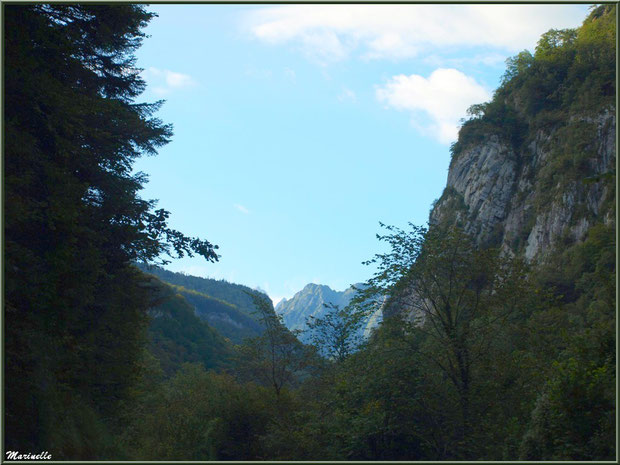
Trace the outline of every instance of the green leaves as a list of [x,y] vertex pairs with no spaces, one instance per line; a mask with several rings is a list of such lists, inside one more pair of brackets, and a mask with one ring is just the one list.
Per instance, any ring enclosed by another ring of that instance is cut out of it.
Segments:
[[297,384],[304,371],[312,366],[315,360],[312,349],[301,344],[294,333],[288,330],[283,323],[280,315],[276,314],[270,301],[258,293],[252,293],[251,296],[257,309],[257,316],[264,329],[263,333],[259,336],[246,339],[242,345],[238,346],[238,360],[237,367],[242,379],[254,381],[273,389],[277,397],[281,395],[283,388]]
[[502,82],[490,102],[473,105],[468,111],[469,118],[460,129],[458,141],[450,148],[453,158],[458,157],[463,150],[493,134],[499,135],[517,151],[525,142],[524,137],[538,129],[546,129],[550,126],[560,127],[576,113],[580,116],[584,114],[596,115],[603,109],[613,106],[615,93],[616,30],[615,25],[616,5],[597,6],[579,29],[551,30],[542,35],[533,54],[526,50],[507,60]]
[[320,317],[310,316],[307,322],[307,325],[312,336],[312,341],[320,353],[329,359],[334,361],[341,362],[357,349],[362,342],[359,335],[359,330],[363,324],[364,312],[356,311],[353,307],[349,306],[342,309],[335,305],[329,304],[324,304],[327,309],[326,313]]
[[268,391],[253,385],[241,386],[229,375],[206,372],[202,366],[185,364],[174,377],[162,384],[150,387],[152,393],[137,399],[132,408],[132,422],[130,433],[125,439],[131,447],[132,457],[141,460],[251,460],[261,456],[259,437],[266,429],[273,404]]
[[[133,161],[143,155],[151,155],[172,137],[171,127],[152,116],[160,104],[133,103],[145,87],[132,55],[144,37],[142,29],[153,16],[140,5],[16,4],[4,8],[5,44],[5,181],[6,307],[6,348],[9,410],[6,442],[16,449],[48,450],[53,439],[57,458],[101,459],[111,452],[105,443],[90,439],[100,429],[114,430],[119,405],[138,376],[141,354],[145,341],[146,315],[149,299],[140,274],[130,265],[134,259],[154,260],[162,254],[177,256],[200,254],[210,261],[217,261],[216,247],[204,240],[187,237],[167,225],[168,213],[138,196],[147,176],[133,173]],[[69,434],[56,436],[52,429],[62,415]],[[81,437],[88,446],[79,447]]]
[[555,363],[553,372],[537,401],[528,430],[521,446],[521,458],[527,460],[533,458],[548,460],[589,460],[595,457],[600,460],[613,460],[615,453],[613,446],[615,435],[614,421],[615,399],[614,385],[615,377],[615,367],[608,362],[600,365],[594,361],[580,360],[572,357],[560,363]]
[[388,253],[377,254],[371,259],[362,263],[367,265],[376,264],[378,269],[372,278],[368,280],[351,301],[350,305],[365,309],[374,305],[381,304],[382,300],[393,292],[393,288],[401,285],[405,277],[419,256],[427,229],[408,223],[412,231],[405,231],[394,226],[386,225],[380,222],[380,226],[390,233],[383,235],[377,234],[377,239],[387,243],[391,249]]

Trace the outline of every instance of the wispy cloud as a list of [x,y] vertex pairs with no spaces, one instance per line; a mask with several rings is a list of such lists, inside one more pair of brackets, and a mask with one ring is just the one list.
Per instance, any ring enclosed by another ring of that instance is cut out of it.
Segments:
[[455,69],[445,69],[441,68],[435,70],[428,78],[418,75],[401,75],[393,76],[385,85],[376,87],[376,98],[388,107],[403,110],[409,110],[412,114],[412,125],[436,138],[441,144],[448,144],[456,139],[458,132],[459,120],[465,116],[467,108],[472,104],[486,101],[491,98],[491,93],[479,84],[472,78]]
[[174,90],[191,87],[196,85],[196,80],[189,75],[165,69],[161,69],[154,67],[150,67],[143,72],[144,77],[151,83],[153,92],[159,95],[165,95]]
[[250,213],[248,209],[242,205],[238,204],[233,204],[234,208],[241,212],[245,214],[249,214]]
[[[254,286],[254,289],[261,291],[267,294],[272,301],[275,308],[280,301],[288,297],[281,294],[275,295],[269,283],[264,281],[262,285],[258,285]],[[295,293],[291,292],[288,298],[293,297],[291,296]]]
[[246,24],[252,35],[262,41],[273,44],[292,43],[311,57],[323,63],[347,58],[356,50],[361,57],[368,59],[389,58],[394,59],[425,55],[435,50],[459,47],[487,46],[511,53],[533,48],[541,34],[552,28],[577,27],[583,19],[584,11],[581,5],[421,5],[334,5],[283,5],[254,10],[246,19]]
[[357,101],[357,97],[355,93],[355,92],[350,89],[346,88],[343,88],[342,92],[338,95],[338,100],[341,102],[347,102],[356,103]]

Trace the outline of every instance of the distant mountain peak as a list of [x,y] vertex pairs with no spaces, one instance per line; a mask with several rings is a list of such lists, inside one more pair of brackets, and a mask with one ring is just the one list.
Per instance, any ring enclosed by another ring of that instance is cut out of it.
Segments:
[[333,290],[327,285],[315,283],[309,283],[303,288],[302,292],[304,290],[310,289],[308,290],[317,289],[326,289]]
[[[289,299],[282,299],[275,308],[276,312],[281,315],[286,326],[292,330],[307,330],[307,320],[310,316],[319,318],[325,314],[326,309],[325,304],[331,304],[343,308],[347,306],[356,293],[355,288],[361,288],[364,284],[358,283],[348,286],[344,291],[335,291],[328,285],[313,283],[309,283]],[[368,319],[362,330],[363,335],[369,334],[371,327],[375,327],[381,319],[373,314]],[[303,335],[299,338],[303,341],[307,343],[308,336]]]

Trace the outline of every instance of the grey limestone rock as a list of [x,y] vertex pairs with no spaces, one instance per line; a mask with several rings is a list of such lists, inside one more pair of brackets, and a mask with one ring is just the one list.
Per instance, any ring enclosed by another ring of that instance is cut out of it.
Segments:
[[[495,135],[490,135],[484,140],[463,150],[451,163],[444,195],[435,205],[430,215],[430,224],[461,222],[467,232],[474,235],[477,243],[485,245],[497,245],[508,254],[522,254],[529,260],[540,260],[564,237],[574,241],[583,241],[592,222],[602,213],[607,219],[610,213],[601,211],[606,200],[615,194],[610,186],[601,181],[586,183],[585,178],[603,175],[615,167],[615,136],[616,126],[615,113],[609,108],[594,116],[573,116],[568,124],[588,123],[594,125],[593,137],[589,145],[588,171],[580,180],[562,180],[551,186],[544,182],[542,173],[547,169],[547,176],[558,153],[558,127],[533,130],[528,141],[517,149]],[[563,177],[561,172],[552,172],[554,179]]]

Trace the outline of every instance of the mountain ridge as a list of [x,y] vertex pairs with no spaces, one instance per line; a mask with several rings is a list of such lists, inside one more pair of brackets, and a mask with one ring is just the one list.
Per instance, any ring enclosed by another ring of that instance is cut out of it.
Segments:
[[[356,288],[361,287],[361,283],[354,284],[342,291],[336,291],[327,285],[313,283],[309,283],[289,299],[282,299],[275,308],[276,313],[281,315],[285,324],[289,329],[302,331],[300,338],[303,342],[308,342],[310,338],[309,334],[303,332],[307,330],[307,321],[309,317],[320,318],[325,314],[326,309],[325,305],[330,304],[343,308],[348,305],[357,292]],[[379,324],[381,311],[378,309],[365,319],[359,334],[360,337],[368,337],[374,327]]]
[[137,264],[139,268],[146,273],[151,274],[173,287],[176,292],[192,307],[199,318],[206,322],[220,334],[234,343],[239,344],[246,338],[258,336],[262,333],[262,325],[257,318],[257,310],[250,294],[259,293],[271,302],[270,298],[261,291],[257,291],[243,285],[220,280],[198,277],[170,271],[157,266]]

